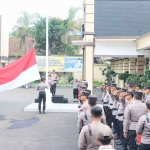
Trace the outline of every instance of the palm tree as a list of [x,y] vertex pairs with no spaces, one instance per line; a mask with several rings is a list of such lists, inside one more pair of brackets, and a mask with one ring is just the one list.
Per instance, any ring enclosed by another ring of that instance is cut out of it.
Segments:
[[[65,49],[65,55],[68,50],[68,49],[72,48],[71,49],[73,48],[74,50],[74,46],[72,46],[71,42],[71,38],[72,36],[76,36],[76,31],[81,31],[81,19],[79,20],[75,20],[76,14],[81,8],[77,7],[79,8],[71,7],[68,12],[68,16],[66,20],[63,21],[63,27],[64,33],[62,37],[62,41],[63,41]],[[72,33],[72,35],[69,34]]]
[[23,11],[21,13],[22,16],[17,20],[17,26],[16,24],[13,28],[14,35],[15,37],[20,39],[20,49],[22,49],[22,53],[24,52],[28,52],[28,37],[30,33],[31,30],[33,33],[32,26],[35,22],[35,18],[34,20],[36,14],[31,15],[27,12]]

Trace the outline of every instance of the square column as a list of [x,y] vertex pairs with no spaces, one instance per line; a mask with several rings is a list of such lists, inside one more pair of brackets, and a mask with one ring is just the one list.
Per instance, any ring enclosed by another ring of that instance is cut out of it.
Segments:
[[86,52],[85,56],[87,61],[86,60],[85,69],[85,78],[88,82],[88,89],[90,89],[93,93],[93,86],[94,72],[94,47],[92,46],[86,46]]
[[145,60],[144,56],[140,55],[139,55],[137,59],[137,73],[140,75],[144,75],[145,61]]
[[123,73],[123,66],[124,60],[123,59],[119,59],[118,64],[118,73]]
[[86,79],[85,78],[85,71],[86,67],[85,66],[86,62],[86,58],[85,54],[86,54],[85,48],[82,48],[83,52],[83,65],[82,76],[82,80]]
[[124,72],[129,71],[129,59],[128,58],[124,58],[123,67],[123,73],[126,73]]
[[137,73],[136,72],[136,58],[130,58],[129,67],[129,74]]

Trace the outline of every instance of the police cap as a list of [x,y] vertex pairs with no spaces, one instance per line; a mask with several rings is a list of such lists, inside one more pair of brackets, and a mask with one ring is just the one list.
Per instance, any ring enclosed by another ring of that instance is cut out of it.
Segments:
[[91,90],[86,89],[85,91],[89,92],[89,95],[91,95]]
[[82,89],[87,89],[87,87],[82,85],[82,86],[79,87]]
[[135,87],[136,86],[132,83],[128,86],[131,88]]
[[118,87],[117,86],[116,90],[120,90],[122,88]]
[[93,95],[90,95],[88,98],[89,105],[90,104],[96,104],[97,100],[97,96]]
[[150,86],[146,86],[145,89],[149,89],[150,91]]
[[80,96],[89,96],[89,92],[85,91],[84,90]]
[[135,87],[137,87],[141,88],[141,85],[140,84],[136,84]]
[[102,113],[102,108],[98,106],[93,106],[91,110],[91,115],[92,113],[95,117],[99,117]]
[[127,92],[125,96],[130,95],[133,97],[134,92],[130,91],[127,91]]
[[113,84],[112,82],[112,86],[115,87],[118,85],[114,83]]
[[127,89],[125,88],[123,88],[119,91],[123,92],[127,92]]

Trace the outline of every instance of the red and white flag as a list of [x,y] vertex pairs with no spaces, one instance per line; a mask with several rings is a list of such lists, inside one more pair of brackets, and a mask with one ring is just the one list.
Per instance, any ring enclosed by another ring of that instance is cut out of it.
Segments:
[[26,84],[36,80],[39,80],[40,78],[40,77],[36,61],[35,57],[35,53],[33,48],[32,50],[27,53],[27,54],[16,61],[6,66],[7,67],[0,68],[0,93],[4,91],[10,90]]

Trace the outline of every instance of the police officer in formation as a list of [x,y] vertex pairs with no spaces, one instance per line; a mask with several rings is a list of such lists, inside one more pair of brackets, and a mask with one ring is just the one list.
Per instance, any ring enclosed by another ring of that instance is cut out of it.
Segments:
[[[80,86],[80,90],[81,88],[82,94],[80,91],[80,102],[78,108],[79,108],[78,117],[77,126],[79,130],[79,135],[78,146],[80,149],[81,150],[98,150],[99,146],[101,147],[98,140],[97,141],[98,133],[98,129],[105,124],[106,124],[105,117],[103,114],[103,111],[101,107],[97,106],[98,100],[97,102],[97,98],[95,95],[91,95],[91,91],[87,89],[87,87],[88,83],[85,84],[85,80]],[[86,109],[84,109],[85,104],[87,105],[88,103],[88,108]],[[109,139],[109,144],[111,140],[112,139]],[[111,144],[110,147],[112,147]]]
[[[142,134],[142,139],[140,149],[143,150],[150,150],[150,125],[149,120],[150,114],[150,87],[148,86],[144,89],[143,93],[139,84],[135,85],[132,83],[126,83],[124,88],[121,89],[116,87],[112,91],[112,87],[117,85],[111,85],[108,83],[106,83],[102,85],[102,89],[103,93],[102,96],[103,102],[103,106],[106,117],[106,122],[111,128],[112,123],[114,125],[113,126],[112,130],[114,135],[115,143],[117,146],[118,144],[120,148],[116,149],[119,150],[136,150],[139,148],[136,140],[137,134]],[[111,119],[110,116],[110,112],[112,112]],[[110,103],[113,103],[112,107],[111,107]],[[111,88],[111,93],[110,91]],[[109,110],[111,109],[112,111]]]
[[46,101],[46,94],[45,89],[47,88],[48,90],[49,86],[45,83],[45,78],[43,78],[42,77],[41,82],[38,86],[37,89],[39,92],[39,105],[38,106],[39,114],[41,114],[41,104],[43,99],[43,114],[45,114],[46,103],[45,105]]

